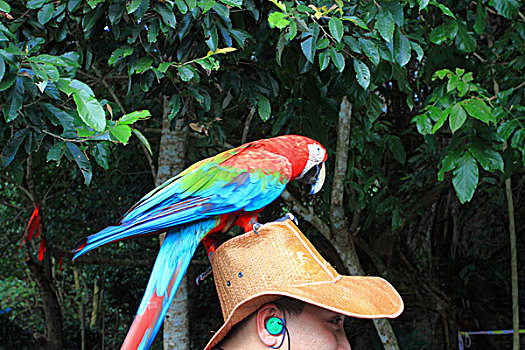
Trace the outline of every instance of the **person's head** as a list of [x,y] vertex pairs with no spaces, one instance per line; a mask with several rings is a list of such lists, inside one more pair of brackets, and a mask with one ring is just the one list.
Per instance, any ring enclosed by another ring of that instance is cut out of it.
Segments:
[[396,317],[403,311],[403,301],[395,289],[383,278],[364,276],[342,276],[326,261],[293,223],[288,221],[267,224],[257,230],[234,238],[221,245],[211,257],[215,282],[225,322],[203,350],[211,350],[220,345],[224,350],[245,349],[267,349],[274,348],[299,350],[303,349],[330,350],[351,349],[343,328],[344,316],[370,318]]
[[225,350],[246,349],[253,350],[275,348],[286,350],[290,348],[297,349],[338,350],[349,350],[350,346],[343,327],[344,315],[297,300],[291,298],[283,297],[274,302],[266,304],[237,324],[233,328],[220,343],[218,347]]

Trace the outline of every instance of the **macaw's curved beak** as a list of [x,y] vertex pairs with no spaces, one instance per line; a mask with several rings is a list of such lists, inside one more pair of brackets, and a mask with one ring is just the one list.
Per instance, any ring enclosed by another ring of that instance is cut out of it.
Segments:
[[310,194],[315,194],[320,191],[324,183],[326,175],[325,167],[325,163],[323,162],[313,167],[302,177],[300,181],[307,184],[311,184],[311,189]]

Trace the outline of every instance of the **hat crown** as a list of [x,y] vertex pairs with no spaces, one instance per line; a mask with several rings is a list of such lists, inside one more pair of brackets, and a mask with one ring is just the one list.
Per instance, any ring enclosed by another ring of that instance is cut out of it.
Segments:
[[290,288],[335,282],[341,278],[340,274],[322,257],[301,232],[289,219],[285,221],[269,223],[258,229],[258,233],[250,232],[227,241],[216,250],[211,259],[216,287],[218,292],[224,319],[226,320],[235,306],[240,302],[262,292],[279,291],[285,288]]

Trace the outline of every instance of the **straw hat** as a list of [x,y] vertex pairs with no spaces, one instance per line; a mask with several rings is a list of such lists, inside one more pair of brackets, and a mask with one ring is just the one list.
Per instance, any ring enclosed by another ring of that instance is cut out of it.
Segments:
[[258,234],[251,232],[236,237],[222,244],[211,257],[211,264],[225,322],[221,328],[217,331],[204,350],[210,350],[220,342],[232,328],[236,324],[257,310],[263,305],[285,296],[293,298],[352,317],[367,318],[395,318],[404,310],[403,302],[400,296],[390,283],[380,277],[358,276],[342,276],[324,259],[292,221],[268,223],[257,230]]

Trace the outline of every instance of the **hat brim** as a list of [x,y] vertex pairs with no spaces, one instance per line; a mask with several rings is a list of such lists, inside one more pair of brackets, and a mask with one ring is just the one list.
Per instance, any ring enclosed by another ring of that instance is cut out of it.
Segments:
[[283,297],[288,297],[300,300],[313,305],[352,317],[372,319],[377,318],[394,318],[400,315],[404,307],[403,301],[398,293],[389,282],[379,277],[359,276],[342,276],[338,281],[297,286],[288,286],[280,290],[268,291],[253,295],[237,305],[223,325],[215,334],[203,350],[210,350],[222,341],[234,325],[238,323],[254,312],[263,305]]

